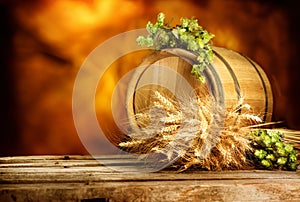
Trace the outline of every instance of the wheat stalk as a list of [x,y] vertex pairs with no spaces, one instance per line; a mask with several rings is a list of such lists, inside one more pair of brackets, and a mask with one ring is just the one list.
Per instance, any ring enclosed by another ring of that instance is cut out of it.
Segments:
[[[134,116],[140,128],[132,134],[141,133],[152,138],[139,141],[137,136],[131,135],[131,139],[126,142],[120,143],[120,146],[125,147],[129,150],[140,153],[154,152],[164,154],[169,160],[174,156],[181,157],[174,166],[179,166],[181,171],[189,168],[193,166],[198,166],[210,170],[216,170],[234,168],[238,169],[248,165],[246,156],[251,150],[250,143],[246,136],[251,129],[244,127],[239,127],[247,122],[260,123],[261,119],[257,116],[249,113],[239,113],[240,110],[250,111],[250,106],[246,104],[240,103],[227,112],[224,126],[218,131],[214,131],[213,122],[218,116],[218,113],[223,113],[222,109],[219,111],[215,109],[216,104],[214,99],[210,96],[204,96],[193,98],[187,98],[179,108],[175,100],[159,92],[155,91],[152,98],[152,108],[159,108],[165,111],[163,118],[161,113],[152,113],[148,108]],[[229,125],[237,116],[238,120],[234,126]],[[160,123],[160,125],[151,124],[151,122]]]
[[[275,125],[279,122],[263,123],[260,117],[252,113],[250,104],[242,103],[243,99],[236,106],[226,110],[225,115],[224,124],[220,126],[218,120],[224,112],[222,108],[216,108],[216,101],[210,96],[204,96],[193,98],[186,97],[179,108],[177,101],[157,91],[152,94],[152,109],[146,109],[135,115],[135,119],[140,127],[137,127],[137,131],[133,131],[129,134],[130,138],[127,142],[122,142],[118,145],[132,152],[147,154],[155,152],[166,156],[170,160],[175,156],[179,158],[173,166],[178,167],[180,172],[195,166],[209,170],[236,169],[242,169],[250,166],[246,156],[253,151],[248,135],[254,130],[262,126]],[[285,141],[292,143],[296,148],[300,149],[300,132],[284,129],[275,129],[281,131],[284,135]],[[140,140],[141,137],[150,137]],[[160,110],[164,110],[163,114]]]

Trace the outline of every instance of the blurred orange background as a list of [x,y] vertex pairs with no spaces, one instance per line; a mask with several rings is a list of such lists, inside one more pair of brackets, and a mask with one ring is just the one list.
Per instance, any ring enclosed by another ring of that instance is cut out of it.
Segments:
[[[122,32],[145,27],[148,21],[155,22],[157,13],[164,12],[167,20],[173,18],[172,24],[178,24],[181,17],[196,17],[201,25],[210,32],[215,34],[214,45],[229,48],[248,56],[262,66],[271,81],[274,93],[274,106],[273,121],[284,121],[283,127],[300,130],[300,100],[298,79],[300,75],[300,65],[298,54],[300,50],[299,43],[299,21],[298,0],[247,0],[243,1],[235,0],[205,0],[201,1],[193,0],[150,0],[34,0],[26,1],[8,0],[0,2],[1,10],[1,68],[1,120],[0,155],[61,154],[88,154],[80,141],[74,126],[72,114],[72,93],[75,77],[83,61],[94,48],[109,38]],[[110,93],[122,71],[109,73],[104,79],[105,85],[97,87],[101,94]],[[107,105],[105,100],[96,103],[99,109],[106,111]],[[121,69],[124,65],[121,60],[118,64]]]

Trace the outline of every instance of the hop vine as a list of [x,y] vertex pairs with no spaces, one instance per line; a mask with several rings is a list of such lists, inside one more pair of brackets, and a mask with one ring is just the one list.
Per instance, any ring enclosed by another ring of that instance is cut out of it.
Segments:
[[165,23],[165,16],[163,13],[159,13],[157,17],[157,22],[155,23],[148,22],[146,28],[148,32],[148,36],[139,36],[137,39],[137,43],[142,46],[151,47],[157,50],[172,48],[180,48],[188,50],[197,54],[197,63],[193,64],[191,73],[196,76],[197,79],[204,83],[206,78],[203,76],[203,72],[207,65],[211,64],[213,62],[212,39],[215,36],[204,29],[198,24],[198,20],[193,18],[190,19],[186,18],[181,18],[181,24],[174,27],[172,27],[167,23]]

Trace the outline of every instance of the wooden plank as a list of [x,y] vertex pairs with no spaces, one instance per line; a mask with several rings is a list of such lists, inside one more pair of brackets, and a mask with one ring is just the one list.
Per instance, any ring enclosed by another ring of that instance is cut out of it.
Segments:
[[[194,171],[182,173],[166,170],[154,173],[120,173],[104,166],[98,161],[89,156],[30,156],[26,157],[4,157],[0,158],[0,201],[88,201],[88,199],[92,201],[200,201],[209,201],[213,200],[218,201],[268,201],[272,200],[279,201],[300,201],[300,172],[249,170],[227,171]],[[98,159],[115,159],[111,156],[103,156]]]

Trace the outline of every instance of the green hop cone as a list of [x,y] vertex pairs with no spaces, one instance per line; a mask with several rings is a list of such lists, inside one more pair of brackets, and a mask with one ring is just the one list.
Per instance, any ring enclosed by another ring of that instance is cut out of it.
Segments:
[[292,162],[296,162],[298,158],[298,154],[294,149],[290,154],[290,161]]
[[287,154],[285,149],[283,148],[279,148],[278,147],[277,152],[280,157],[285,157]]
[[253,162],[258,166],[262,166],[267,169],[275,168],[276,169],[292,170],[296,170],[298,165],[298,153],[294,148],[292,144],[285,143],[283,138],[283,134],[278,131],[270,130],[256,130],[251,133],[250,137],[254,151],[254,157],[257,159]]
[[282,142],[276,142],[275,145],[277,148],[284,148],[284,143]]
[[273,161],[277,160],[276,159],[274,155],[272,154],[267,154],[266,157],[266,159]]
[[294,162],[293,163],[289,163],[288,165],[290,170],[296,170],[298,165],[298,163]]
[[273,168],[272,167],[272,162],[269,160],[264,159],[264,160],[261,161],[261,164],[265,167],[269,169]]
[[289,153],[290,153],[294,150],[293,145],[289,144],[286,144],[285,147],[284,147],[286,152]]
[[260,159],[264,159],[267,154],[267,152],[261,149],[260,150],[256,150],[254,154],[254,155]]
[[271,147],[272,143],[271,138],[265,131],[264,133],[262,133],[260,137],[261,137],[262,143],[265,147]]
[[271,138],[271,142],[274,143],[279,142],[281,140],[282,136],[280,132],[276,131],[269,131],[268,133]]
[[194,40],[189,40],[188,43],[187,49],[192,51],[196,51],[200,48],[199,47],[198,43]]
[[278,165],[285,165],[287,162],[287,158],[283,157],[279,157],[277,160]]

